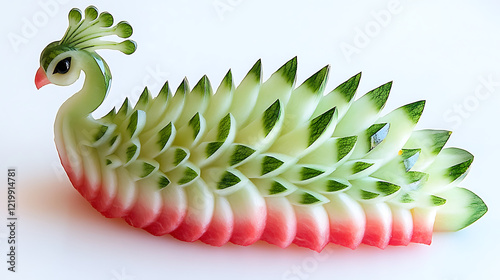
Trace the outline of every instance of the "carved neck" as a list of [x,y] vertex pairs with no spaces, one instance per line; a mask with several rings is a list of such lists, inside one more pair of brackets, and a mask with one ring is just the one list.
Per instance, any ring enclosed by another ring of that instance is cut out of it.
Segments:
[[54,126],[54,132],[56,146],[64,166],[71,169],[78,177],[81,172],[80,156],[79,147],[79,141],[81,140],[77,134],[85,133],[95,124],[90,114],[101,105],[109,89],[111,80],[109,68],[99,55],[82,51],[79,58],[81,63],[81,67],[85,73],[85,80],[82,89],[67,100],[60,108],[57,114]]
[[82,89],[67,100],[61,107],[58,113],[58,118],[80,119],[84,119],[86,118],[101,105],[109,90],[111,79],[110,71],[105,61],[97,54],[93,52],[86,52],[82,51],[80,59],[81,67],[85,74],[85,80]]

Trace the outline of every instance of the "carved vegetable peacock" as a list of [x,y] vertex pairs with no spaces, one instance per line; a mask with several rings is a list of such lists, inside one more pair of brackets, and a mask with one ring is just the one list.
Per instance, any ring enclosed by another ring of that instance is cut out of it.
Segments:
[[262,83],[261,60],[256,62],[237,87],[229,70],[214,94],[208,78],[203,76],[191,90],[186,78],[173,93],[167,82],[154,99],[146,87],[134,107],[126,99],[122,106],[95,120],[91,114],[101,105],[110,88],[111,76],[107,63],[94,51],[100,49],[115,49],[129,55],[135,51],[136,43],[130,40],[119,42],[101,40],[110,35],[128,39],[132,34],[132,27],[124,21],[114,25],[112,16],[91,6],[83,14],[76,8],[69,13],[69,27],[61,40],[51,43],[43,50],[35,80],[37,89],[49,83],[66,86],[78,80],[81,73],[85,73],[84,87],[61,106],[55,121],[55,140],[62,164],[75,188],[105,217],[123,217],[129,224],[157,235],[169,234],[183,241],[200,241],[217,246],[230,242],[246,246],[260,240],[285,248],[292,243],[320,251],[330,242],[353,248],[363,243],[383,248],[389,245],[406,245],[412,242],[430,244],[433,231],[456,231],[469,225],[486,213],[487,207],[475,193],[458,186],[469,169],[474,157],[466,150],[443,147],[452,133],[442,130],[413,130],[424,109],[424,100],[407,104],[381,117],[391,86],[390,81],[356,99],[355,94],[362,74],[357,74],[326,94],[325,90],[329,67],[325,67],[296,87],[297,58],[292,58]]

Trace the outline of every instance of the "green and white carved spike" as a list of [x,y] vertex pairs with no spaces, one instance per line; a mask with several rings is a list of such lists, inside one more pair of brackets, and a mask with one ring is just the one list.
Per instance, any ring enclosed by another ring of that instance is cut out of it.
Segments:
[[[262,63],[258,59],[239,85],[235,85],[231,71],[227,72],[214,94],[209,78],[204,75],[191,91],[187,79],[183,80],[173,95],[167,82],[155,98],[146,87],[134,107],[126,99],[122,106],[96,121],[90,113],[98,107],[109,89],[109,70],[94,50],[101,48],[114,48],[131,54],[130,43],[114,45],[99,41],[101,37],[113,34],[128,39],[133,29],[123,21],[112,28],[113,20],[109,13],[100,13],[92,6],[85,10],[85,19],[78,9],[71,10],[69,17],[70,25],[55,55],[53,43],[41,55],[42,69],[52,68],[70,49],[73,59],[83,59],[87,76],[83,90],[72,97],[60,108],[55,127],[56,142],[62,163],[76,189],[100,212],[107,217],[122,217],[130,224],[156,235],[170,234],[183,241],[199,240],[218,247],[228,242],[248,246],[260,239],[285,248],[292,243],[319,251],[329,242],[353,248],[363,243],[383,248],[389,245],[406,245],[411,242],[430,244],[433,230],[453,231],[468,226],[486,213],[487,207],[479,197],[458,185],[467,173],[474,157],[469,153],[457,148],[443,148],[450,135],[449,131],[427,130],[413,131],[422,113],[425,102],[419,101],[405,105],[385,115],[382,111],[392,86],[392,81],[354,99],[362,74],[357,74],[324,95],[330,66],[324,67],[296,87],[297,58],[292,58],[262,83]],[[64,74],[48,72],[46,77],[65,85]]]

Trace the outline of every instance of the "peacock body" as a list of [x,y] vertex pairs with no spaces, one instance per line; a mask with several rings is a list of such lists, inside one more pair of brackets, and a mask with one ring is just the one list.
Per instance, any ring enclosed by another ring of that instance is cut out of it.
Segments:
[[191,88],[186,78],[173,93],[168,81],[154,99],[146,87],[134,106],[126,99],[122,106],[95,120],[91,114],[103,101],[110,87],[111,76],[107,64],[94,50],[103,48],[116,49],[128,54],[135,52],[135,42],[128,40],[118,43],[99,39],[110,34],[127,39],[133,32],[126,21],[113,26],[113,17],[107,12],[100,13],[92,6],[85,9],[85,18],[77,8],[69,13],[69,27],[62,40],[49,44],[42,54],[36,80],[37,88],[49,83],[68,85],[77,80],[81,72],[86,72],[83,88],[64,103],[58,113],[55,125],[55,140],[61,161],[74,187],[105,217],[123,217],[129,224],[157,235],[169,234],[183,241],[201,241],[218,247],[229,242],[247,246],[261,239],[284,248],[292,243],[320,251],[330,242],[353,248],[363,243],[383,248],[389,245],[406,245],[412,242],[430,244],[433,231],[455,231],[470,225],[488,210],[482,200],[469,190],[458,186],[469,170],[473,156],[465,150],[444,147],[451,133],[443,130],[413,130],[424,109],[424,100],[408,104],[382,116],[381,112],[389,95],[392,83],[387,83],[355,99],[361,74],[356,75],[326,94],[325,89],[329,68],[325,67],[296,87],[297,58],[292,58],[262,83],[261,60],[256,62],[237,87],[229,70],[214,94],[208,77],[204,76]]

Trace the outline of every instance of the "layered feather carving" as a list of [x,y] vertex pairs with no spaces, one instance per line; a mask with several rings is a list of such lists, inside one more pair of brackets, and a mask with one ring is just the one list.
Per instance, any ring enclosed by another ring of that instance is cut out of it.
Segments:
[[[97,120],[89,119],[85,129],[75,128],[71,131],[75,150],[79,151],[82,177],[77,176],[69,162],[65,166],[76,188],[106,217],[123,217],[130,224],[156,235],[168,234],[185,241],[199,240],[218,247],[228,242],[248,246],[261,239],[281,247],[287,247],[292,243],[320,251],[330,242],[353,248],[363,243],[383,248],[389,245],[406,245],[412,242],[430,244],[433,230],[455,230],[466,226],[486,212],[467,210],[470,203],[482,201],[468,190],[458,187],[474,158],[465,150],[444,147],[451,133],[439,130],[413,130],[424,109],[424,100],[407,104],[385,115],[381,114],[393,83],[387,83],[355,99],[361,74],[357,74],[325,95],[329,66],[325,67],[296,87],[297,59],[293,58],[262,83],[261,60],[257,61],[237,87],[229,70],[214,94],[209,80],[205,75],[191,90],[187,80],[183,81],[173,95],[167,82],[154,99],[147,88],[133,107],[127,99],[120,108]],[[469,220],[460,219],[455,225],[446,221],[455,221],[454,205],[447,200],[456,196],[469,197],[464,208]]]

